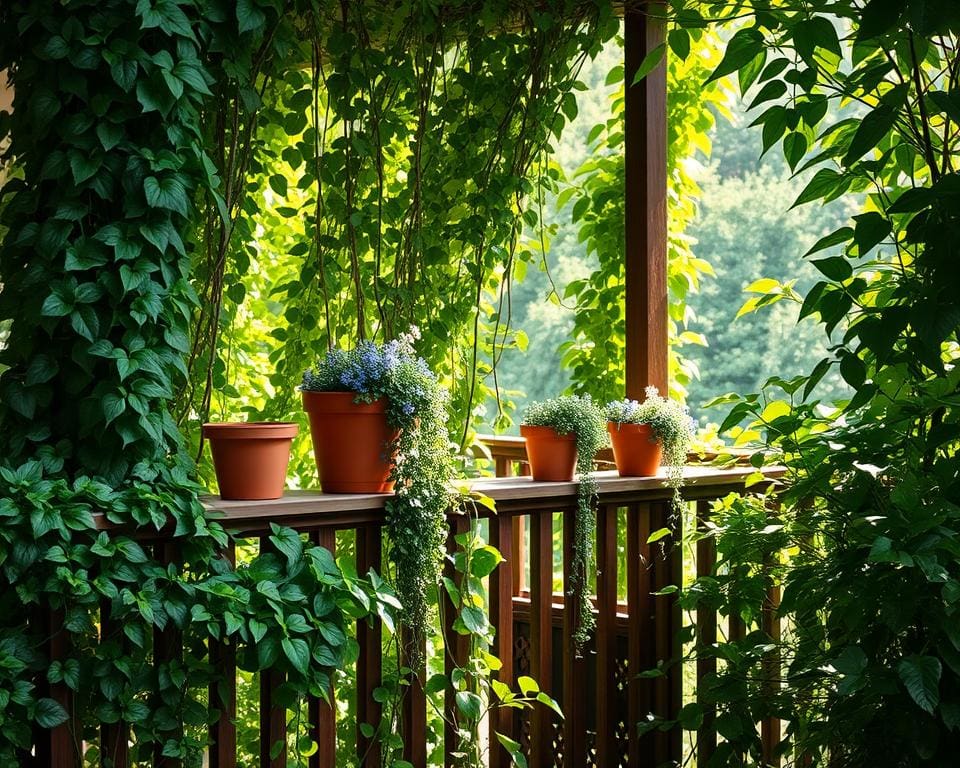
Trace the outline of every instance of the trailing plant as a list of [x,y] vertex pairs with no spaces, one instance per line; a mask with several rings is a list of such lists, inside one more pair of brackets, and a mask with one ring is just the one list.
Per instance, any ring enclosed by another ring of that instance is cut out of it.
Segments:
[[413,346],[420,333],[414,328],[399,338],[381,345],[364,340],[351,350],[333,350],[317,363],[317,367],[304,373],[301,388],[306,391],[355,391],[357,402],[387,401],[387,424],[398,431],[398,436],[388,450],[396,452],[390,479],[395,480],[395,494],[386,504],[391,559],[395,567],[395,582],[407,623],[413,632],[411,649],[415,658],[428,630],[429,617],[428,592],[438,584],[446,537],[446,517],[453,499],[450,487],[454,472],[452,450],[447,430],[447,394],[423,358],[418,357]]
[[607,420],[618,426],[624,424],[645,424],[650,426],[653,434],[653,440],[662,443],[663,461],[667,468],[667,483],[673,490],[672,505],[674,515],[679,515],[684,507],[680,491],[683,485],[683,469],[687,460],[687,452],[693,438],[695,425],[686,406],[678,402],[660,396],[656,387],[647,387],[645,400],[641,403],[628,399],[613,401],[607,404],[604,412]]
[[[236,80],[218,81],[216,110],[209,115],[207,140],[218,147],[214,160],[225,182],[226,223],[215,196],[209,196],[204,226],[196,234],[198,252],[205,255],[196,273],[197,292],[206,299],[196,313],[190,382],[177,405],[181,422],[203,420],[210,409],[246,409],[267,420],[288,419],[295,410],[294,398],[283,386],[310,364],[317,348],[346,347],[357,339],[389,340],[413,323],[423,330],[422,354],[449,386],[457,442],[466,442],[477,406],[492,394],[495,364],[503,348],[519,343],[510,327],[509,281],[533,254],[520,246],[523,224],[537,219],[528,198],[540,183],[542,154],[575,112],[578,64],[616,32],[618,21],[612,6],[592,0],[558,4],[493,2],[441,4],[404,2],[302,3],[294,25],[270,12],[243,16],[251,31],[272,41],[243,63]],[[292,466],[305,470],[306,442],[302,440]],[[243,394],[231,402],[213,394],[227,386]],[[270,313],[270,324],[250,322],[251,314]]]
[[[729,742],[713,757],[716,765],[761,765],[761,743],[754,724],[764,710],[790,722],[782,752],[813,766],[935,766],[949,763],[960,746],[960,663],[956,627],[960,595],[958,445],[960,430],[960,278],[955,267],[960,241],[960,155],[956,138],[960,119],[960,8],[951,3],[875,0],[864,4],[847,1],[788,8],[762,3],[675,3],[681,23],[702,24],[736,17],[738,26],[712,78],[736,74],[743,92],[750,90],[767,150],[779,144],[791,168],[815,170],[794,205],[828,201],[851,193],[865,195],[864,211],[814,245],[807,255],[823,276],[803,297],[774,284],[752,307],[793,300],[800,302],[800,316],[817,320],[832,343],[830,354],[803,377],[770,379],[763,392],[720,398],[731,408],[724,429],[748,421],[742,439],[758,441],[789,469],[778,516],[762,518],[755,507],[732,508],[718,536],[725,553],[720,600],[739,595],[729,607],[752,619],[765,586],[783,586],[779,614],[791,629],[779,646],[763,632],[748,632],[745,640],[699,648],[728,662],[741,684],[709,686],[704,695],[716,703],[716,725]],[[817,398],[818,384],[834,368],[854,392],[850,398],[830,405]],[[769,678],[770,649],[784,657],[783,684],[744,688],[742,680]],[[706,578],[692,587],[690,598],[713,589]],[[838,103],[856,105],[855,116],[830,111]]]
[[[479,768],[488,765],[485,754],[499,747],[481,736],[481,725],[494,722],[493,732],[500,746],[507,751],[514,765],[526,765],[526,758],[519,742],[500,730],[503,716],[511,719],[515,710],[528,711],[537,706],[546,706],[562,718],[563,714],[555,700],[540,689],[537,681],[528,676],[518,676],[519,692],[500,680],[501,661],[488,650],[493,646],[498,628],[488,620],[488,595],[483,582],[504,560],[498,549],[484,543],[479,532],[481,507],[495,515],[496,508],[493,500],[481,494],[465,492],[460,497],[459,510],[469,521],[462,532],[455,534],[456,551],[446,554],[455,578],[444,578],[443,589],[446,596],[443,611],[453,611],[452,632],[458,637],[444,636],[444,653],[452,656],[452,672],[435,673],[425,683],[427,695],[443,692],[454,697],[453,717],[449,720],[438,700],[433,700],[436,710],[457,734],[457,742],[446,755],[461,765]],[[463,637],[467,643],[456,642]]]
[[568,598],[578,614],[573,639],[578,653],[589,639],[595,626],[589,580],[595,569],[594,546],[596,535],[596,513],[594,507],[597,485],[592,473],[594,456],[608,441],[602,411],[589,396],[564,396],[529,405],[523,414],[521,423],[525,425],[551,427],[560,435],[575,434],[577,452],[578,500],[570,575],[571,588]]

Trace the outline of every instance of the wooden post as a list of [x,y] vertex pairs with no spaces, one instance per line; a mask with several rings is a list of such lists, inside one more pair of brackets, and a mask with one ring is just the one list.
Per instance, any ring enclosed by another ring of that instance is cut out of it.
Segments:
[[632,85],[633,78],[647,54],[665,41],[664,8],[659,2],[651,2],[640,8],[625,11],[625,289],[626,396],[642,400],[645,386],[654,385],[665,396],[668,390],[667,219],[667,153],[666,64],[663,60],[639,83]]

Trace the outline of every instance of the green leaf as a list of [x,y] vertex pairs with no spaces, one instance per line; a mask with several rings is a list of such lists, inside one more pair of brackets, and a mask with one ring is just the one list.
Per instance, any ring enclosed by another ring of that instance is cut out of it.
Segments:
[[920,708],[929,713],[933,714],[939,702],[939,685],[942,669],[940,660],[934,657],[913,654],[906,657],[897,665],[897,672],[911,697]]
[[236,15],[239,25],[238,29],[241,34],[243,33],[257,30],[264,26],[266,19],[265,15],[255,4],[253,0],[237,0],[236,7]]
[[805,257],[830,247],[846,243],[854,237],[854,229],[850,227],[843,227],[817,241],[813,247],[804,254]]
[[671,535],[671,530],[668,528],[661,528],[655,531],[649,535],[647,542],[649,544],[654,543],[663,539]]
[[811,260],[820,272],[830,279],[837,282],[841,282],[852,276],[852,268],[849,262],[844,258],[840,256]]
[[43,728],[50,729],[54,728],[66,722],[68,718],[68,713],[59,703],[52,699],[48,698],[42,698],[37,701],[34,711],[34,718],[38,724]]
[[469,691],[460,691],[456,693],[455,699],[458,709],[467,717],[475,721],[481,717],[482,709],[482,701],[478,694]]
[[53,378],[60,369],[56,361],[48,355],[42,353],[35,356],[31,361],[27,369],[25,383],[28,386],[45,383]]
[[761,31],[755,28],[744,28],[734,34],[727,46],[722,60],[707,80],[708,83],[737,71],[760,55],[763,51],[764,37]]
[[878,212],[868,212],[854,217],[856,223],[854,235],[854,240],[857,246],[858,252],[861,257],[867,255],[871,250],[882,242],[892,231],[890,221]]
[[309,646],[305,640],[298,638],[291,639],[285,638],[280,642],[284,653],[295,669],[305,675],[309,672],[310,658]]
[[899,107],[903,102],[908,93],[905,86],[898,86],[883,97],[883,102],[864,117],[860,122],[843,159],[843,164],[849,166],[878,145],[891,131],[896,123],[899,113]]
[[793,204],[791,208],[819,199],[832,198],[839,190],[844,190],[850,185],[846,176],[830,168],[823,168],[818,171],[806,186]]
[[424,692],[429,695],[436,694],[441,692],[446,689],[449,684],[449,679],[445,674],[439,673],[434,673],[428,680],[424,687]]
[[791,132],[786,135],[783,140],[783,152],[791,171],[794,171],[806,153],[808,145],[807,138],[803,133],[797,132]]
[[662,43],[646,54],[633,77],[631,85],[635,85],[646,77],[663,61],[666,51],[666,44]]
[[668,34],[668,41],[671,51],[681,60],[686,59],[690,52],[691,47],[690,40],[690,34],[686,29],[680,28],[674,28]]
[[303,554],[303,543],[299,536],[294,530],[271,523],[271,529],[274,533],[269,537],[269,541],[285,556],[289,566],[291,567],[301,559]]
[[470,559],[470,570],[473,576],[480,578],[484,578],[494,571],[503,560],[503,558],[499,551],[492,547],[488,546],[483,546],[474,551]]
[[188,208],[186,190],[182,182],[176,178],[171,176],[161,179],[151,176],[144,179],[144,190],[147,202],[150,207],[172,210],[186,217]]
[[126,411],[126,402],[123,397],[115,393],[106,393],[101,400],[101,405],[107,426]]

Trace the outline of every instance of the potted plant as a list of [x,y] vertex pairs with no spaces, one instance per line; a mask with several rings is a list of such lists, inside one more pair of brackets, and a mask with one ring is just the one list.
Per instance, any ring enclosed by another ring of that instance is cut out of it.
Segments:
[[677,512],[682,502],[680,491],[683,481],[683,467],[686,461],[687,451],[693,436],[694,424],[685,405],[660,396],[656,387],[647,387],[645,399],[642,403],[628,399],[608,403],[605,409],[608,430],[618,471],[621,476],[651,476],[657,473],[661,464],[666,464],[667,484],[674,489],[673,507]]
[[578,654],[589,639],[595,624],[589,586],[589,575],[594,571],[594,546],[596,531],[596,518],[593,502],[596,492],[596,482],[592,474],[593,459],[605,442],[603,413],[590,397],[566,396],[532,404],[523,415],[520,430],[526,441],[528,459],[534,480],[555,481],[572,481],[574,468],[578,477],[578,499],[571,568],[572,589],[568,597],[578,614],[573,639]]
[[264,500],[280,498],[283,494],[292,441],[298,431],[298,425],[291,423],[254,422],[250,423],[208,423],[203,425],[203,435],[209,442],[221,498],[228,500]]
[[[446,514],[452,499],[450,484],[453,473],[453,455],[447,430],[447,394],[425,361],[416,354],[414,344],[420,335],[415,327],[406,334],[382,344],[364,340],[351,350],[332,350],[311,370],[305,371],[300,388],[309,418],[322,489],[326,492],[386,492],[394,488],[394,496],[386,502],[386,519],[397,592],[417,645],[422,640],[428,621],[427,591],[438,582],[446,535]],[[346,475],[338,477],[336,471],[343,470]]]

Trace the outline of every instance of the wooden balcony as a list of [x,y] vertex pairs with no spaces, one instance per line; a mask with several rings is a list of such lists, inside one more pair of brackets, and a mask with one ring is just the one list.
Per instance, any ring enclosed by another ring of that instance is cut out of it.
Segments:
[[[636,676],[679,654],[680,630],[686,620],[668,586],[683,584],[684,573],[708,574],[716,560],[709,541],[700,541],[693,552],[667,541],[649,544],[650,533],[666,527],[678,528],[681,522],[672,518],[666,477],[621,478],[613,471],[596,472],[598,488],[597,569],[595,584],[596,634],[582,656],[576,657],[571,640],[573,625],[563,602],[572,542],[577,483],[540,483],[521,475],[523,457],[510,445],[508,453],[492,448],[501,477],[475,480],[471,487],[496,501],[497,514],[486,512],[477,525],[483,535],[506,559],[489,578],[489,618],[497,633],[492,652],[504,662],[499,678],[512,685],[520,675],[530,675],[561,704],[565,717],[562,721],[544,706],[518,717],[516,710],[498,710],[486,725],[522,743],[531,766],[653,767],[691,752],[677,729],[640,736],[635,725],[652,712],[669,719],[689,697],[679,665],[658,678]],[[293,764],[319,768],[340,765],[337,755],[350,754],[352,765],[380,766],[379,744],[361,731],[359,723],[380,723],[381,706],[374,696],[385,670],[386,631],[379,622],[356,625],[359,659],[347,673],[354,685],[336,689],[335,697],[350,695],[357,724],[337,723],[337,708],[318,699],[308,702],[309,735],[319,748],[298,763],[287,735],[288,711],[277,702],[283,675],[269,670],[259,673],[259,766],[278,768]],[[209,513],[251,548],[267,543],[271,523],[288,526],[333,551],[352,552],[358,572],[383,568],[383,508],[388,495],[332,495],[313,492],[291,492],[276,501],[232,502],[206,498]],[[232,649],[226,645],[210,649],[209,659],[222,681],[209,692],[210,709],[221,713],[210,728],[207,767],[230,768],[249,763],[238,759],[238,674]],[[755,469],[690,466],[685,471],[684,497],[691,502],[686,524],[700,524],[710,515],[711,501],[743,489]],[[428,724],[429,705],[420,682],[413,681],[403,701],[401,719],[405,759],[418,768],[427,764],[431,747]],[[100,755],[111,757],[113,768],[127,768],[129,733],[122,723],[102,727]],[[688,618],[708,640],[722,631],[736,637],[746,630],[737,618],[720,627],[716,613],[704,612]],[[49,732],[61,745],[50,765],[60,768],[78,765],[64,743],[77,743],[67,724]],[[717,742],[711,716],[706,717],[695,750],[703,766]],[[442,652],[447,670],[464,652],[461,639],[446,625]],[[154,653],[168,659],[182,652],[175,636],[154,638]],[[510,758],[490,733],[487,763],[494,768],[506,768]],[[472,518],[450,514],[450,538],[467,529]],[[779,732],[776,722],[768,722],[763,731],[771,754]],[[774,635],[776,594],[772,596],[763,629]],[[782,471],[768,468],[759,487],[776,483]],[[448,728],[441,738],[447,756],[456,737]],[[439,708],[453,708],[452,695],[440,694]],[[697,677],[713,672],[708,661],[697,664]],[[153,765],[174,765],[168,759],[156,757]]]

